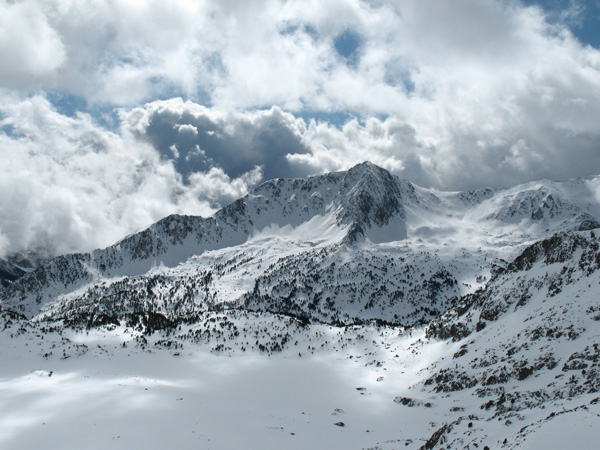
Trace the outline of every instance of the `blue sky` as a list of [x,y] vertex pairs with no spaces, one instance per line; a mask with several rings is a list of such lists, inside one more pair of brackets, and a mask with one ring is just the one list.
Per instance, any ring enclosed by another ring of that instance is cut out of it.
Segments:
[[596,48],[600,48],[600,3],[596,0],[581,1],[567,0],[526,0],[523,4],[528,5],[538,6],[542,8],[548,16],[550,21],[561,22],[566,23],[571,32],[583,43],[592,46]]
[[0,187],[7,194],[0,199],[0,255],[33,248],[51,254],[104,246],[171,213],[208,215],[268,178],[302,176],[346,169],[367,159],[417,184],[447,190],[511,185],[544,178],[557,179],[600,174],[599,142],[600,92],[600,6],[598,1],[560,0],[387,0],[311,0],[203,1],[181,0],[0,0],[0,166],[3,170]]

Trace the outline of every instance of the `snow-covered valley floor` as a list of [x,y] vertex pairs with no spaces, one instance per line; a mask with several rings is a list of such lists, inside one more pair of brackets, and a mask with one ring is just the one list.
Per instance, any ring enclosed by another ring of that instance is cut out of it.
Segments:
[[[309,345],[306,340],[286,351],[269,355],[259,352],[212,353],[205,344],[189,344],[178,350],[158,349],[134,344],[122,345],[130,336],[116,331],[103,335],[72,332],[70,345],[60,341],[38,344],[25,333],[2,344],[2,359],[11,363],[0,368],[0,447],[4,449],[40,448],[80,449],[135,448],[162,449],[176,445],[180,448],[228,449],[303,448],[367,448],[382,444],[405,447],[406,439],[422,438],[420,446],[432,432],[435,411],[420,414],[393,401],[398,395],[407,396],[418,378],[416,372],[447,348],[443,342],[428,348],[427,353],[410,351],[423,332],[397,340],[395,347],[356,346],[343,353],[318,350],[299,355]],[[40,352],[54,347],[54,355],[45,358]]]
[[[11,322],[2,330],[0,380],[0,448],[8,450],[29,448],[84,449],[160,449],[176,447],[180,449],[419,449],[445,424],[454,423],[453,436],[465,435],[448,448],[558,448],[579,443],[585,448],[592,442],[600,418],[600,405],[589,395],[544,404],[514,416],[512,421],[500,421],[480,407],[485,400],[473,394],[472,389],[438,394],[423,384],[438,365],[448,365],[462,342],[427,340],[423,329],[403,332],[395,328],[373,326],[343,328],[315,325],[296,330],[283,352],[261,351],[257,348],[242,350],[243,342],[239,340],[222,350],[214,336],[211,342],[186,342],[173,333],[157,332],[147,337],[128,328],[108,326],[88,331],[67,329],[39,334],[35,324]],[[553,413],[577,408],[573,413],[547,417]],[[270,323],[272,329],[283,329],[282,323]],[[443,439],[430,448],[445,448]],[[256,318],[255,329],[265,325]]]

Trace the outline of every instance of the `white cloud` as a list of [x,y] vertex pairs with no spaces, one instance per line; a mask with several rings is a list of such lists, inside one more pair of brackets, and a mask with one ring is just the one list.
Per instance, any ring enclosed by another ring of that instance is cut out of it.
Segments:
[[60,36],[49,24],[47,18],[34,2],[28,1],[11,3],[1,2],[0,7],[0,67],[0,82],[5,86],[15,87],[26,86],[30,84],[36,85],[44,80],[52,80],[66,59],[66,51]]
[[204,198],[214,205],[224,205],[228,203],[233,199],[236,199],[246,194],[248,190],[248,186],[253,186],[262,180],[263,176],[261,167],[257,167],[237,178],[233,179],[225,173],[222,168],[214,167],[205,173],[193,173],[190,177],[190,183],[191,187],[187,193],[187,205],[193,206],[197,198]]
[[[24,39],[7,39],[4,51],[14,47],[14,53],[28,59],[29,70],[12,63],[0,81],[5,85],[24,70],[54,75],[45,79],[45,87],[69,91],[90,101],[115,105],[133,105],[175,92],[193,100],[208,100],[219,109],[232,110],[277,106],[290,111],[349,111],[359,115],[392,114],[412,120],[428,120],[434,138],[447,131],[446,122],[466,122],[481,118],[482,113],[511,115],[511,107],[520,100],[541,103],[531,86],[547,87],[567,96],[598,87],[599,51],[581,46],[561,23],[548,24],[541,8],[526,8],[514,1],[484,0],[407,0],[380,3],[357,0],[315,1],[195,2],[184,0],[168,0],[76,2],[69,0],[29,0],[2,8],[15,16],[11,22],[25,24],[11,27],[5,35],[17,34]],[[348,29],[361,38],[356,66],[349,67],[333,46],[335,38]]]
[[39,87],[65,90],[93,102],[124,105],[149,99],[169,88],[188,95],[195,95],[202,84],[211,64],[206,53],[214,54],[213,43],[205,23],[209,18],[205,3],[185,0],[159,0],[137,1],[124,0],[84,2],[68,0],[24,0],[0,4],[0,54],[3,62],[9,61],[0,72],[0,84],[26,90]]
[[175,125],[175,127],[178,131],[178,132],[183,134],[188,133],[193,134],[191,135],[197,136],[198,134],[198,129],[194,126],[190,124],[179,124]]
[[0,103],[1,127],[11,127],[11,133],[0,133],[0,165],[3,173],[0,179],[0,190],[5,193],[0,198],[0,256],[19,251],[34,250],[52,254],[88,250],[109,245],[135,230],[145,227],[171,213],[210,215],[217,206],[233,200],[246,193],[249,186],[255,184],[261,177],[261,169],[254,168],[238,177],[230,177],[217,169],[196,173],[185,184],[171,161],[162,159],[156,150],[147,144],[128,135],[120,136],[98,127],[87,114],[71,118],[57,113],[44,97],[36,96],[20,102],[3,95]]
[[597,154],[600,132],[590,131],[575,135],[568,134],[550,124],[539,124],[539,128],[531,130],[527,128],[531,123],[525,122],[520,126],[505,127],[500,133],[477,133],[468,129],[439,141],[427,139],[414,124],[394,117],[383,120],[372,118],[363,123],[353,120],[340,129],[325,123],[311,123],[302,137],[304,144],[311,149],[311,153],[288,155],[290,164],[305,168],[308,172],[343,170],[367,159],[419,185],[451,190],[473,189],[488,186],[508,186],[542,178],[560,179],[600,173],[600,161]]

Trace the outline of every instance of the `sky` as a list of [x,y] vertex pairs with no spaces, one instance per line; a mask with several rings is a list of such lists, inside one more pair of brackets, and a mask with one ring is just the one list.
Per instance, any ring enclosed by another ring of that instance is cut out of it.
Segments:
[[49,255],[101,248],[174,212],[207,216],[270,177],[299,177],[346,169],[367,159],[418,185],[450,191],[505,186],[541,179],[564,179],[600,173],[600,1],[569,0],[253,0],[0,0],[0,198],[0,257],[28,250]]

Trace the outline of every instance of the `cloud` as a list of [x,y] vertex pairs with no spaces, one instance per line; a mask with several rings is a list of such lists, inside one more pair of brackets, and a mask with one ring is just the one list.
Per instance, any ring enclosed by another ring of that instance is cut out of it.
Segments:
[[[418,185],[447,190],[466,190],[487,186],[504,187],[539,179],[563,179],[600,173],[600,161],[597,156],[600,132],[592,130],[574,135],[557,126],[547,123],[524,122],[521,126],[506,127],[498,132],[485,133],[468,130],[448,136],[446,140],[438,141],[430,139],[415,124],[393,117],[383,119],[371,118],[363,123],[353,119],[340,129],[325,123],[311,122],[303,135],[303,141],[311,149],[310,153],[288,155],[289,163],[310,172],[343,170],[367,159]],[[532,125],[537,125],[534,129],[527,128]]]
[[287,154],[305,154],[310,151],[301,140],[305,125],[304,121],[276,107],[267,110],[234,113],[207,108],[195,103],[176,98],[171,100],[153,102],[130,110],[121,110],[120,116],[123,124],[123,132],[150,143],[161,155],[165,160],[170,160],[187,182],[191,174],[217,167],[229,176],[236,178],[259,166],[265,178],[305,176],[307,172],[291,165],[287,158]]
[[204,82],[209,82],[215,54],[210,27],[205,26],[210,14],[203,2],[193,2],[185,0],[172,0],[75,2],[70,0],[22,0],[0,4],[0,57],[4,63],[0,71],[0,85],[20,89],[29,93],[38,88],[63,90],[93,103],[127,105],[152,98],[169,90],[193,96],[202,91]]
[[0,7],[0,61],[0,79],[4,86],[19,87],[31,83],[35,85],[44,79],[48,80],[53,78],[67,58],[66,51],[60,36],[49,24],[47,18],[39,8],[32,2],[21,2],[9,3],[1,2]]
[[[178,99],[151,102],[142,107],[120,110],[121,128],[113,133],[97,125],[91,116],[79,113],[72,118],[58,113],[44,97],[34,95],[24,100],[4,93],[0,97],[0,166],[4,168],[0,186],[5,195],[0,198],[0,255],[27,250],[34,250],[52,254],[86,250],[109,245],[126,235],[172,213],[207,215],[244,194],[262,180],[277,176],[298,176],[346,169],[367,159],[419,185],[459,190],[491,185],[504,186],[541,178],[553,179],[600,173],[600,162],[597,157],[598,133],[583,115],[579,120],[550,123],[539,111],[537,117],[521,122],[480,124],[480,129],[467,127],[437,140],[428,138],[428,123],[411,122],[394,116],[349,121],[342,127],[312,120],[308,122],[276,107],[266,110],[233,113]],[[569,114],[577,113],[578,105]]]
[[80,114],[73,118],[59,114],[45,98],[36,96],[20,101],[5,95],[0,101],[0,129],[11,131],[0,133],[0,165],[3,169],[0,186],[4,195],[0,197],[0,256],[30,250],[49,255],[87,250],[112,244],[124,236],[148,225],[171,213],[210,215],[216,208],[245,194],[263,176],[259,167],[232,178],[217,167],[190,174],[185,184],[171,160],[166,160],[151,146],[128,135],[121,136],[99,127],[89,115]]
[[[142,102],[179,96],[227,111],[267,109],[274,105],[293,113],[346,111],[361,116],[394,114],[412,120],[424,115],[437,115],[441,121],[479,118],[481,105],[527,94],[519,91],[524,85],[537,83],[546,76],[598,75],[598,50],[580,45],[566,25],[567,20],[555,20],[556,11],[546,14],[539,6],[526,7],[515,1],[486,0],[369,2],[360,0],[302,1],[264,0],[260,2],[194,2],[183,0],[115,1],[86,3],[63,0],[26,0],[2,6],[4,26],[10,26],[0,50],[3,62],[18,57],[17,64],[4,65],[0,72],[0,85],[21,88],[28,93],[37,88],[63,90],[93,103],[132,107]],[[560,9],[571,18],[576,8]],[[573,88],[577,80],[570,78],[568,88]]]
[[562,107],[547,111],[527,95],[531,89],[536,96],[539,86],[525,85],[523,96],[495,105],[481,105],[481,121],[461,114],[451,105],[444,119],[448,128],[440,130],[439,115],[403,118],[395,114],[385,118],[352,119],[340,127],[321,121],[305,121],[276,107],[265,110],[235,113],[207,107],[180,99],[151,102],[142,107],[121,110],[122,132],[150,145],[159,152],[165,161],[171,161],[185,181],[194,173],[217,168],[233,179],[259,166],[264,179],[276,177],[297,177],[349,168],[367,159],[419,185],[452,190],[471,189],[486,186],[507,186],[541,178],[559,179],[600,173],[600,162],[596,156],[600,133],[596,128],[592,117],[585,116],[591,106],[549,96],[546,101],[563,103]]
[[173,127],[176,128],[178,132],[182,134],[186,134],[187,133],[193,135],[195,138],[198,134],[198,130],[194,125],[188,124],[177,124]]

